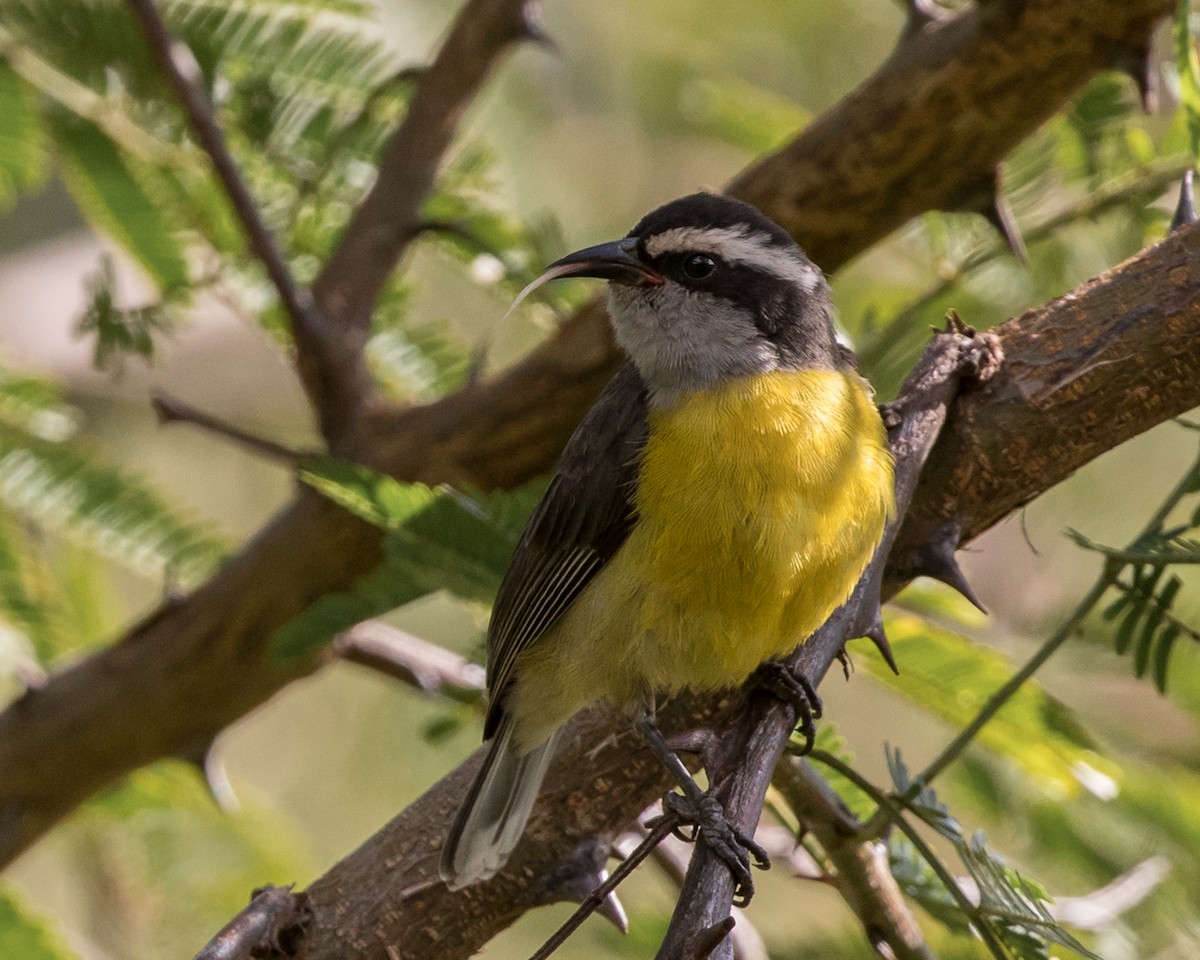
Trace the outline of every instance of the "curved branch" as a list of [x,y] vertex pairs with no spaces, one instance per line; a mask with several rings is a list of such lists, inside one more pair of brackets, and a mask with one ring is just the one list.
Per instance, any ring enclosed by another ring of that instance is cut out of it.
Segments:
[[[164,606],[114,645],[71,666],[0,713],[0,864],[7,863],[88,795],[132,769],[164,756],[185,753],[316,665],[317,660],[282,667],[265,654],[270,635],[321,597],[345,590],[379,560],[379,534],[313,494],[303,492],[200,590]],[[797,177],[781,159],[755,169],[761,204],[812,249],[821,249],[821,230],[829,228],[822,259],[827,268],[879,238],[878,199],[888,195],[914,213],[888,171],[894,164],[913,165],[904,139],[869,155],[854,152],[863,125],[917,123],[943,138],[913,143],[924,176],[954,187],[959,153],[947,145],[961,136],[992,164],[1041,117],[1026,110],[1032,102],[1049,111],[1123,49],[1143,48],[1152,20],[1170,8],[1170,0],[1093,0],[1082,23],[1076,0],[1027,0],[1022,18],[993,21],[971,10],[927,29],[950,30],[935,71],[927,58],[896,54],[868,84],[891,90],[886,114],[855,93],[807,131],[785,152],[798,165],[804,156],[856,156],[856,165],[804,196],[820,196],[821,209],[838,211],[841,228],[816,215],[811,230],[795,192],[801,182],[826,176],[824,165],[805,164]],[[364,459],[405,479],[435,483],[466,481],[483,490],[514,485],[550,468],[567,436],[614,368],[615,355],[599,308],[592,304],[523,362],[492,383],[473,385],[426,407],[378,416],[363,424],[370,441],[358,444]],[[367,309],[356,290],[376,289],[398,250],[396,224],[414,209],[389,205],[410,191],[381,186],[399,176],[406,161],[394,143],[381,167],[380,180],[346,236],[361,236],[361,259],[340,255],[341,267],[327,266],[317,299],[334,312],[339,302],[347,317]],[[1148,393],[1130,398],[1121,412],[1129,430],[1142,429],[1197,402],[1173,389],[1162,401]],[[1067,56],[1049,56],[1033,32],[1060,18],[1074,25]],[[1108,447],[1093,431],[1089,445],[1077,444],[1053,466],[1069,472]],[[993,85],[992,71],[1012,88],[999,110],[963,93],[968,82],[985,91]],[[914,516],[936,522],[942,493],[933,487],[922,493]],[[626,821],[653,798],[657,786],[636,792],[642,807],[620,808]],[[509,11],[499,0],[471,0],[468,10]],[[777,177],[779,197],[789,190],[793,199],[776,209],[766,187]],[[1000,495],[985,513],[1015,507]],[[951,205],[952,195],[929,197],[932,206]],[[435,170],[426,147],[419,169]],[[953,26],[961,17],[976,25],[972,31]],[[1162,266],[1155,251],[1146,269]],[[461,111],[461,96],[444,101]],[[479,28],[461,17],[462,30]]]

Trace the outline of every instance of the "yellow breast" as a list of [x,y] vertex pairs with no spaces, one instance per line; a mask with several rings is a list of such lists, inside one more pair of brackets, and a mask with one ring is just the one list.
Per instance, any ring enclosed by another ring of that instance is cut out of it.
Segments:
[[854,372],[807,370],[748,377],[685,398],[667,409],[653,410],[636,493],[637,521],[627,541],[556,624],[524,657],[512,703],[521,738],[534,745],[583,705],[605,696],[619,705],[645,692],[737,685],[765,659],[785,654],[809,636],[849,594],[878,543],[893,506],[892,465],[882,424],[864,382]]
[[765,659],[784,654],[809,635],[847,597],[878,542],[892,506],[892,470],[882,423],[862,380],[853,372],[808,370],[745,378],[687,398],[672,408],[653,412],[637,490],[638,523],[620,558],[646,586],[634,633],[645,638],[637,657],[649,662],[654,686],[708,686],[735,683]]

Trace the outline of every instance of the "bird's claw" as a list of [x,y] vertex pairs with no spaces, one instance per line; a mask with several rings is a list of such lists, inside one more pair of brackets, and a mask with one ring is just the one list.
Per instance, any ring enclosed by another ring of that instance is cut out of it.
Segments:
[[[707,793],[694,800],[675,792],[670,792],[662,800],[664,813],[645,824],[651,829],[664,823],[670,823],[672,835],[687,842],[694,842],[701,833],[708,847],[728,868],[734,881],[733,905],[744,908],[751,900],[754,893],[752,865],[764,870],[771,868],[768,852],[751,837],[729,822],[719,801]],[[689,826],[694,828],[689,835],[682,830]]]
[[810,752],[814,746],[816,731],[815,721],[822,716],[823,703],[815,688],[803,673],[795,672],[778,660],[769,660],[760,665],[751,676],[748,682],[751,688],[766,691],[794,708],[796,713],[798,729],[805,739],[801,751],[802,755]]

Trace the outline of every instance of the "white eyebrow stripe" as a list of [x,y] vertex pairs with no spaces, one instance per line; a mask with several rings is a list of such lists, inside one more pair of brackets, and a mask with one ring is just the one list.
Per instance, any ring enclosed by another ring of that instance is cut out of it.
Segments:
[[810,293],[817,287],[819,276],[816,268],[759,236],[752,235],[740,227],[681,227],[667,230],[652,236],[645,241],[645,249],[652,258],[670,252],[696,251],[712,253],[731,263],[746,264],[797,284],[805,293]]

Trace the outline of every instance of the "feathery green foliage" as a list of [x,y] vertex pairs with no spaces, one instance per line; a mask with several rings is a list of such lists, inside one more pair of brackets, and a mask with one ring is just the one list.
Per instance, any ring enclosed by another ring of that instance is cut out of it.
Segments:
[[118,469],[94,464],[88,456],[67,446],[46,442],[0,425],[0,501],[11,510],[106,557],[147,576],[160,576],[168,569],[186,580],[211,570],[223,554],[223,547],[201,528],[184,520],[144,485]]
[[283,660],[303,656],[326,644],[337,632],[441,589],[462,599],[486,604],[491,602],[525,522],[544,488],[537,483],[516,491],[472,496],[446,487],[434,489],[420,484],[405,484],[360,465],[328,457],[312,458],[300,466],[300,479],[357,516],[385,530],[385,558],[381,565],[358,581],[352,591],[324,597],[278,631],[271,640],[272,653]]

